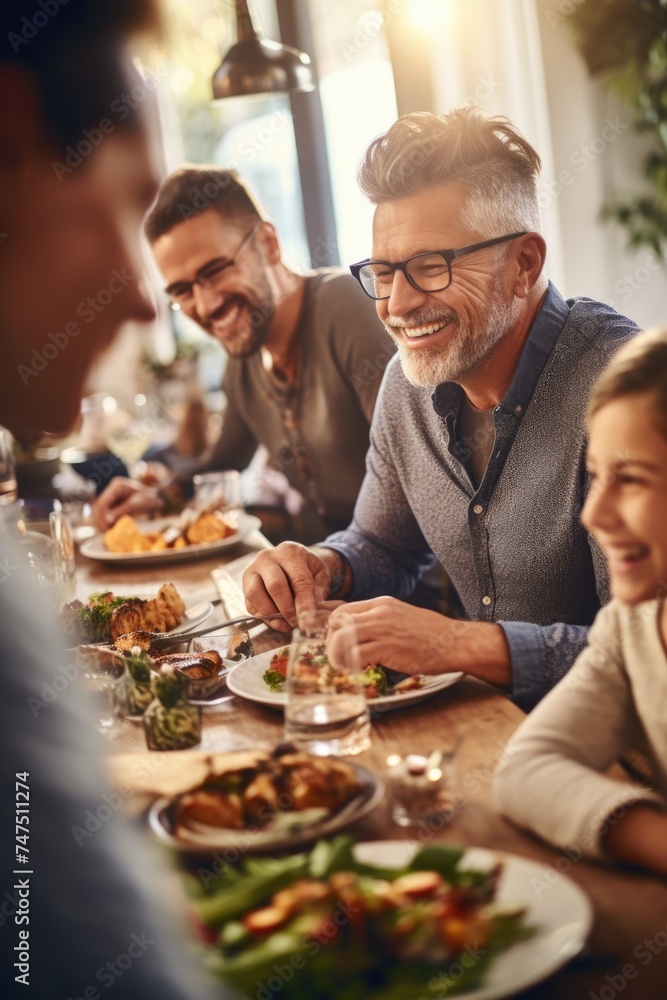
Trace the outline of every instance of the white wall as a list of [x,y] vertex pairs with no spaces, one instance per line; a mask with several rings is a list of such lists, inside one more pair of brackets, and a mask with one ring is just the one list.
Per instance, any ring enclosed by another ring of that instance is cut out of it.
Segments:
[[615,192],[636,193],[642,186],[641,160],[645,142],[631,129],[632,111],[610,96],[605,86],[591,81],[573,42],[567,16],[577,0],[450,0],[450,22],[435,46],[434,73],[437,112],[459,103],[472,100],[490,114],[505,114],[523,131],[544,160],[540,191],[544,235],[548,244],[547,272],[565,296],[584,295],[606,301],[644,326],[667,323],[667,273],[647,248],[631,254],[625,250],[626,232],[612,223],[602,223],[598,217],[603,203]]

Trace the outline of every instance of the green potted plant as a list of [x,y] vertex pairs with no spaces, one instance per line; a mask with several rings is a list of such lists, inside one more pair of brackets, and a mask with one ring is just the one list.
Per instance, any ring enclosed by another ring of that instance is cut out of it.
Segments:
[[574,32],[576,43],[592,76],[603,78],[635,112],[634,126],[637,131],[652,136],[652,148],[644,159],[643,174],[648,182],[646,191],[612,199],[603,208],[602,217],[615,221],[627,229],[629,247],[650,246],[659,257],[665,257],[664,247],[667,242],[667,4],[662,0],[583,0],[567,18]]

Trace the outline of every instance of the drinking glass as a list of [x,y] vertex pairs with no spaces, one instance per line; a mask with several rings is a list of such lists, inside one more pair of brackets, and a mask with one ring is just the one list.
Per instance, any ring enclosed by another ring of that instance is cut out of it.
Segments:
[[242,493],[240,472],[236,470],[217,471],[195,475],[193,479],[195,494],[195,505],[198,510],[208,509],[226,511],[239,511],[242,506]]
[[391,807],[392,820],[400,826],[425,825],[433,829],[441,828],[453,818],[456,808],[455,782],[456,752],[455,748],[447,750],[436,750],[429,755],[409,754],[404,757],[394,754],[387,759],[387,783]]
[[11,447],[11,440],[9,434],[0,428],[0,506],[8,505],[17,501],[17,483],[15,465]]
[[16,524],[19,545],[18,550],[34,579],[45,591],[47,597],[53,605],[59,608],[63,604],[73,599],[75,588],[75,549],[70,527],[61,510],[57,509],[50,512],[47,519],[43,517],[33,518],[24,508],[19,514]]
[[357,754],[370,747],[370,714],[361,679],[361,669],[354,622],[350,616],[338,615],[333,619],[330,611],[313,611],[301,614],[293,634],[286,679],[285,738],[299,748],[318,756],[337,756]]
[[141,392],[131,397],[125,398],[104,397],[104,409],[107,415],[105,441],[110,451],[123,461],[131,477],[136,474],[138,464],[156,434],[157,422],[153,407],[147,396]]
[[96,695],[98,715],[96,726],[97,732],[107,740],[112,741],[118,736],[122,729],[120,722],[120,716],[116,708],[115,689],[124,669],[122,657],[118,656],[111,659],[101,668],[86,667],[82,677],[88,684],[90,691]]

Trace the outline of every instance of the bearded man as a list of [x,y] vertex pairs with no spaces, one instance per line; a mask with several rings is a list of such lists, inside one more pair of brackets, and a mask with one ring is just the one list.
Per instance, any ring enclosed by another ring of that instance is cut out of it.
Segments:
[[[227,403],[221,435],[209,455],[179,471],[178,481],[189,482],[193,473],[216,469],[245,469],[260,444],[266,448],[273,464],[303,498],[301,540],[314,541],[349,524],[364,475],[371,417],[382,375],[393,350],[371,303],[348,272],[331,267],[300,275],[283,262],[277,232],[235,173],[216,167],[182,167],[165,180],[145,227],[158,266],[166,279],[165,293],[172,303],[222,344],[229,357],[223,385]],[[114,480],[95,504],[99,527],[106,528],[124,513],[136,514],[160,507],[159,492],[125,479]]]
[[[374,414],[366,474],[350,529],[333,534],[313,550],[289,542],[258,556],[244,574],[247,608],[263,615],[279,609],[290,622],[316,603],[330,597],[353,599],[343,610],[355,616],[363,662],[378,662],[409,673],[463,670],[504,688],[527,710],[566,672],[586,642],[587,628],[608,596],[606,568],[579,519],[586,489],[584,415],[590,388],[614,351],[636,332],[636,325],[606,305],[585,298],[565,300],[543,273],[547,247],[540,231],[537,179],[541,165],[537,152],[507,119],[490,117],[467,105],[440,116],[428,113],[405,115],[372,142],[360,167],[360,187],[375,204],[372,258],[351,267],[399,350],[388,367]],[[442,563],[458,593],[467,620],[455,620],[402,602],[434,558]]]

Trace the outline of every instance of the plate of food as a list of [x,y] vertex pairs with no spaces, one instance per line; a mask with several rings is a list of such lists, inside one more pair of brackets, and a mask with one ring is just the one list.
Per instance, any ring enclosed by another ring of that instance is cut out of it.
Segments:
[[328,842],[319,841],[311,852],[278,859],[244,859],[237,868],[227,864],[211,883],[190,900],[210,952],[210,965],[242,995],[251,996],[257,981],[266,982],[286,963],[292,975],[281,979],[281,1000],[334,1000],[342,996],[362,1000],[429,1000],[459,993],[468,1000],[498,1000],[523,990],[549,976],[582,950],[592,923],[592,908],[581,888],[564,876],[543,895],[534,893],[533,882],[543,876],[543,865],[515,855],[442,843],[423,845],[407,841],[385,841],[356,844],[344,835]]
[[333,758],[319,758],[296,750],[289,745],[281,745],[273,751],[259,750],[215,755],[208,758],[206,770],[178,794],[161,798],[154,802],[149,813],[149,827],[160,841],[181,852],[199,854],[232,847],[241,853],[291,848],[329,834],[358,819],[376,806],[384,794],[383,784],[376,776],[358,764]]
[[261,527],[260,519],[243,511],[226,514],[208,511],[194,517],[190,524],[180,529],[181,522],[178,517],[152,520],[136,520],[129,515],[120,518],[113,527],[106,532],[97,534],[82,543],[79,549],[84,556],[104,562],[124,564],[145,564],[174,561],[185,561],[214,555],[243,541],[250,532]]
[[64,605],[59,614],[61,628],[70,642],[70,647],[100,643],[114,644],[120,637],[137,632],[170,634],[176,637],[193,629],[209,618],[213,611],[213,603],[202,601],[188,607],[172,582],[161,587],[155,597],[119,594],[108,591],[91,594],[86,602],[76,600]]
[[[409,676],[392,671],[376,663],[366,668],[359,677],[372,711],[381,712],[403,708],[425,699],[454,684],[464,675],[460,671],[435,675],[418,674]],[[230,673],[227,679],[227,686],[233,693],[260,704],[277,709],[284,708],[287,698],[285,690],[285,675],[291,646],[287,645],[277,650],[270,650],[239,663]],[[323,647],[313,644],[314,663],[323,659]]]

